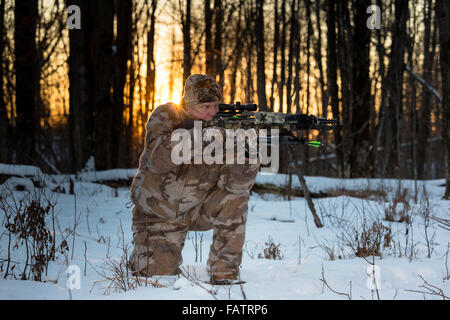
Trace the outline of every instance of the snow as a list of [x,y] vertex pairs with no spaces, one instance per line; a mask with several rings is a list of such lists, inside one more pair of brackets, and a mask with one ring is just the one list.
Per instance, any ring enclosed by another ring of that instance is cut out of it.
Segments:
[[[242,286],[247,299],[324,299],[378,299],[373,280],[367,275],[371,268],[372,257],[360,258],[340,240],[344,231],[352,227],[361,227],[364,221],[371,222],[377,219],[392,230],[392,237],[398,248],[383,248],[381,257],[375,257],[375,270],[378,292],[381,299],[443,299],[440,297],[411,291],[425,291],[421,277],[430,284],[442,289],[445,295],[450,297],[450,280],[443,280],[447,275],[449,232],[433,222],[427,229],[429,239],[434,234],[431,258],[427,258],[428,248],[426,243],[424,218],[419,213],[423,205],[420,201],[424,185],[430,198],[432,215],[450,219],[450,201],[442,200],[445,180],[418,181],[418,204],[410,199],[410,210],[414,212],[410,229],[406,232],[407,224],[383,220],[385,209],[391,204],[378,199],[367,200],[346,196],[313,199],[318,214],[324,224],[323,228],[317,229],[304,198],[293,198],[290,202],[277,195],[253,193],[250,199],[245,243],[240,277],[247,282]],[[112,275],[106,270],[108,258],[118,261],[122,255],[122,244],[131,246],[131,209],[129,205],[129,189],[125,187],[113,188],[103,185],[100,181],[129,180],[135,175],[137,169],[119,169],[100,172],[86,171],[78,175],[54,175],[44,178],[67,192],[51,193],[56,203],[54,211],[60,226],[56,231],[57,243],[66,236],[70,251],[50,264],[46,283],[27,280],[3,279],[6,263],[2,260],[7,257],[8,235],[4,226],[4,215],[0,208],[0,262],[1,266],[0,299],[91,299],[95,300],[114,299],[149,299],[194,300],[213,299],[210,285],[203,283],[198,284],[182,276],[171,280],[155,278],[160,283],[170,283],[166,288],[155,288],[150,285],[123,292],[107,289],[109,283],[101,274]],[[389,193],[387,199],[392,199],[398,181],[387,179],[338,179],[323,177],[304,177],[311,192],[324,192],[337,189],[360,190],[368,187],[372,190],[383,189]],[[213,231],[197,233],[197,245],[202,249],[195,258],[195,232],[190,232],[184,246],[182,269],[202,280],[207,280],[206,264]],[[43,174],[30,167],[0,165],[0,173],[13,176],[0,186],[0,196],[9,199],[8,190],[12,190],[16,200],[27,192],[14,190],[17,185],[26,186],[25,190],[34,188],[30,177]],[[241,287],[237,285],[232,287],[213,287],[212,293],[219,299],[243,299]],[[279,247],[282,260],[259,259],[270,240]],[[77,266],[80,273],[80,287],[69,290],[67,281],[73,275],[66,272],[68,265]],[[270,183],[285,186],[286,175],[258,175],[256,183]],[[415,191],[414,181],[402,180],[402,186],[413,196]],[[75,246],[72,247],[72,234],[68,232],[73,228],[75,207],[78,223],[76,229]],[[12,251],[13,260],[21,263],[17,268],[22,268],[25,258],[19,251]],[[76,197],[69,194],[69,178],[73,178]],[[324,277],[331,288],[344,295],[335,294],[320,280]],[[336,260],[330,260],[327,250],[334,250]],[[293,185],[301,188],[297,178],[293,175]]]
[[12,175],[24,177],[27,176],[42,176],[43,174],[41,170],[38,167],[26,165],[17,165],[1,164],[0,162],[0,175]]
[[116,169],[112,170],[108,170],[97,172],[93,171],[89,172],[86,172],[79,174],[79,179],[83,181],[96,181],[121,180],[125,180],[132,179],[136,175],[137,171],[136,169]]

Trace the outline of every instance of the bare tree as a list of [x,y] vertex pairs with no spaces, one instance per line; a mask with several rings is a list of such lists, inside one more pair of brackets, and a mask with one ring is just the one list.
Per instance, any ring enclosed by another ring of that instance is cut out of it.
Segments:
[[252,101],[254,93],[253,78],[253,62],[255,43],[254,37],[251,31],[254,30],[253,23],[254,25],[255,10],[253,1],[250,2],[244,2],[244,16],[246,32],[244,36],[246,39],[245,47],[246,45],[246,70],[245,68],[246,76],[245,93],[245,97],[247,101]]
[[[412,92],[407,96],[408,101],[407,103],[410,107],[410,112],[412,120],[410,123],[410,131],[412,150],[412,154],[413,172],[415,183],[415,201],[417,201],[418,188],[417,187],[418,172],[417,167],[417,150],[416,146],[417,138],[417,101],[416,97],[417,93],[416,85],[414,81],[414,77],[410,76],[408,79],[409,87]],[[413,40],[413,36],[409,42],[407,48],[408,52],[408,64],[413,66],[414,47],[415,43]],[[416,27],[416,14],[417,13],[413,12],[413,26]],[[415,30],[411,31],[415,34]]]
[[36,39],[36,34],[38,11],[38,0],[16,0],[14,10],[15,20],[14,38],[15,46],[15,60],[14,64],[16,75],[16,86],[15,96],[17,117],[16,120],[16,135],[15,139],[16,145],[16,158],[18,163],[27,164],[33,164],[35,160],[35,156],[36,134],[38,126],[36,113],[39,93],[39,80],[37,60]]
[[92,154],[93,148],[93,115],[90,109],[93,83],[92,69],[89,54],[89,50],[88,35],[91,29],[90,22],[90,17],[88,9],[88,3],[84,0],[67,0],[67,6],[78,5],[83,13],[81,17],[81,30],[69,29],[70,53],[68,60],[69,78],[69,93],[70,97],[69,110],[69,120],[70,144],[72,159],[72,170],[77,171],[81,169]]
[[443,136],[446,149],[446,189],[444,199],[450,199],[450,74],[449,70],[450,64],[450,2],[443,0],[437,0],[436,5],[436,18],[438,19],[439,31],[440,56],[443,93]]
[[150,10],[150,6],[148,7],[147,14],[150,18],[150,29],[147,34],[147,70],[146,93],[146,100],[147,106],[145,107],[149,110],[153,110],[155,106],[155,96],[156,70],[155,59],[154,55],[155,39],[155,33],[156,13],[158,2],[157,0],[151,0],[151,13]]
[[386,78],[387,94],[387,103],[384,124],[385,122],[384,141],[384,161],[382,173],[383,177],[387,173],[400,175],[401,171],[400,160],[401,155],[400,150],[400,141],[401,119],[403,111],[403,75],[405,67],[404,57],[408,36],[406,32],[406,24],[409,15],[408,0],[395,0],[395,19],[392,25],[392,45],[388,70]]
[[238,69],[240,65],[242,57],[243,49],[242,44],[242,40],[244,32],[242,29],[242,25],[243,5],[244,0],[240,0],[238,7],[238,16],[236,22],[235,33],[236,37],[235,46],[233,52],[233,56],[231,69],[230,80],[230,103],[234,102],[236,94],[236,80]]
[[321,27],[322,23],[321,16],[321,0],[317,0],[315,5],[316,21],[317,34],[318,36],[315,54],[315,59],[317,63],[319,71],[319,79],[321,92],[322,104],[322,115],[325,119],[327,117],[328,109],[328,97],[325,84],[325,79],[322,60],[322,36]]
[[5,0],[1,0],[0,3],[0,162],[6,163],[10,161],[11,152],[10,151],[10,146],[8,141],[10,141],[10,130],[11,130],[8,117],[5,98],[6,94],[4,91],[4,78],[5,74],[4,67],[4,61],[3,57],[5,49],[6,36],[4,19],[5,17]]
[[[82,23],[81,30],[69,30],[70,44],[69,71],[70,89],[70,118],[73,159],[75,171],[80,170],[88,158],[93,154],[95,158],[96,169],[103,170],[124,164],[124,159],[119,156],[124,151],[121,147],[123,135],[124,92],[127,76],[127,63],[130,58],[132,23],[132,0],[114,2],[106,0],[94,1],[73,0],[67,3],[78,5],[82,12]],[[115,17],[117,22],[117,33],[114,32],[114,21]]]
[[204,10],[205,32],[205,60],[206,74],[213,75],[214,73],[214,57],[212,37],[212,27],[213,13],[211,9],[210,0],[204,0]]
[[280,44],[279,41],[280,36],[279,15],[279,9],[278,0],[274,0],[274,30],[273,53],[273,71],[271,87],[270,102],[269,109],[272,113],[274,111],[275,97],[275,88],[278,84],[278,72],[277,68],[278,62],[278,53]]
[[177,62],[176,55],[176,39],[175,32],[172,28],[171,54],[170,67],[170,72],[168,84],[169,86],[169,96],[172,97],[174,92],[174,84],[176,68],[176,60]]
[[353,57],[352,93],[354,96],[351,108],[351,117],[352,149],[350,152],[350,167],[351,177],[357,177],[366,176],[369,171],[369,132],[371,89],[371,80],[369,76],[370,60],[369,56],[370,42],[370,30],[366,25],[367,16],[366,12],[371,3],[371,0],[353,1],[355,9],[354,28],[354,34],[352,38]]
[[[376,168],[375,164],[379,156],[378,148],[382,143],[382,137],[384,130],[385,122],[387,88],[386,84],[385,77],[384,46],[382,31],[385,28],[381,28],[376,30],[378,62],[378,72],[380,80],[381,86],[381,93],[379,109],[378,116],[378,124],[375,128],[374,122],[372,125],[373,133],[372,142],[373,140],[373,145],[371,153],[371,159],[370,161],[372,165],[371,170],[371,175],[373,178],[376,174]],[[382,10],[384,9],[382,0],[377,0],[376,5]]]
[[293,70],[294,50],[295,42],[298,41],[298,33],[297,28],[298,30],[298,25],[297,21],[298,21],[296,4],[296,0],[292,0],[291,5],[290,30],[288,60],[287,70],[286,93],[286,112],[291,114],[292,104],[292,96],[291,91],[292,93]]
[[214,0],[214,16],[215,24],[214,47],[214,75],[215,77],[219,76],[219,83],[223,88],[224,84],[224,72],[222,52],[222,48],[223,26],[224,12],[223,5],[221,0]]
[[[123,137],[124,103],[124,91],[127,75],[127,65],[128,61],[131,57],[132,25],[132,0],[121,0],[115,2],[115,10],[117,17],[117,34],[114,41],[115,53],[113,53],[113,78],[112,113],[112,120],[110,144],[111,156],[111,168],[124,167],[125,164],[123,143],[116,143],[123,141]],[[147,68],[147,72],[151,74],[147,79],[147,89],[153,92],[154,82],[154,78],[151,77],[154,75],[154,64],[149,58]],[[154,14],[152,20],[152,26],[154,31]]]
[[282,0],[281,7],[281,18],[280,16],[282,30],[281,32],[280,55],[281,55],[280,76],[280,81],[278,85],[278,95],[280,103],[280,112],[284,111],[283,110],[284,98],[283,100],[284,94],[284,89],[286,80],[285,61],[286,38],[287,29],[286,12],[286,0]]
[[295,41],[293,50],[294,50],[295,63],[294,74],[295,72],[294,81],[294,88],[293,86],[294,94],[294,99],[295,113],[301,113],[300,99],[301,83],[300,79],[301,75],[300,76],[301,60],[301,50],[300,46],[301,42],[300,25],[299,20],[300,22],[300,11],[301,13],[300,7],[301,1],[297,1],[297,18],[295,30],[295,35],[296,41]]
[[97,170],[104,170],[112,167],[111,133],[112,129],[112,107],[111,90],[113,86],[113,78],[111,77],[114,62],[113,55],[114,31],[113,25],[114,21],[114,10],[113,3],[109,0],[99,0],[101,1],[89,2],[92,11],[92,32],[89,37],[90,47],[94,53],[92,59],[93,73],[95,77],[93,85],[94,89],[93,107],[94,111],[94,151],[96,166]]
[[131,28],[132,26],[131,34],[132,36],[130,52],[130,62],[128,70],[129,78],[127,85],[128,89],[126,98],[128,109],[128,121],[126,125],[125,133],[126,137],[127,155],[127,166],[131,167],[136,165],[136,162],[133,155],[140,153],[134,151],[138,148],[133,147],[136,145],[133,140],[133,133],[135,126],[134,121],[135,123],[134,111],[135,113],[134,102],[134,96],[136,84],[136,69],[135,71],[136,60],[138,59],[136,51],[138,42],[138,27],[139,17],[140,17],[136,2],[133,2]]
[[[310,113],[311,91],[311,79],[310,75],[311,71],[311,45],[313,33],[312,21],[311,16],[311,4],[310,0],[306,0],[306,15],[308,18],[307,30],[306,49],[306,113],[308,114]],[[303,156],[304,164],[304,170],[305,174],[309,174],[309,164],[308,166],[309,158],[309,153],[310,153],[308,148],[304,148]],[[309,136],[309,131],[306,131],[306,136]]]
[[191,50],[191,0],[186,0],[185,9],[184,12],[181,6],[181,0],[180,3],[180,8],[181,21],[183,37],[183,50],[184,54],[183,65],[183,84],[189,76],[191,72],[192,67]]
[[259,109],[261,111],[267,111],[267,100],[265,88],[266,87],[265,64],[265,51],[264,28],[264,13],[263,11],[264,1],[256,1],[256,18],[255,29],[256,37],[257,59],[257,90]]
[[[428,142],[427,141],[430,135],[431,115],[431,99],[432,99],[430,91],[423,87],[422,94],[422,102],[419,116],[417,120],[417,130],[418,128],[417,137],[417,174],[419,178],[424,179],[425,162],[426,158]],[[424,32],[423,53],[424,57],[423,62],[423,78],[427,83],[431,83],[432,77],[432,71],[436,45],[437,31],[436,26],[432,31],[433,19],[433,0],[427,0],[424,10],[425,19],[424,20]]]
[[[329,0],[327,3],[327,94],[330,98],[330,103],[333,116],[336,120],[340,118],[339,107],[339,100],[338,93],[339,89],[337,83],[337,63],[336,35],[336,0]],[[341,144],[341,134],[339,129],[333,130],[335,142],[338,146]],[[341,169],[342,157],[342,148],[336,148],[336,154],[338,166]]]

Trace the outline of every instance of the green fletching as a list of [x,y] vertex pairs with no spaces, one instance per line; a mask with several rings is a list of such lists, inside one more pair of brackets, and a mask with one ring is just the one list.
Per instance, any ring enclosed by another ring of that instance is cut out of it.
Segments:
[[311,142],[307,142],[307,145],[318,148],[319,147],[323,144],[319,141],[309,141]]

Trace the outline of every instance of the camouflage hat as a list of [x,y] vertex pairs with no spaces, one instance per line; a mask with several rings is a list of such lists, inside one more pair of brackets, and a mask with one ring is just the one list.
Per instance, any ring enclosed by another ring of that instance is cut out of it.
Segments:
[[222,97],[221,90],[219,85],[212,76],[208,75],[200,74],[193,74],[187,78],[185,85],[183,100],[184,98],[184,104],[191,106],[197,104],[206,102],[210,102],[221,101]]

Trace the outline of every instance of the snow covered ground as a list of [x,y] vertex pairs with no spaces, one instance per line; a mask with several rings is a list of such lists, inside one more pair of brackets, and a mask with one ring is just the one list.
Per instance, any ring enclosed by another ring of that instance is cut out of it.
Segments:
[[[199,284],[182,276],[169,286],[160,288],[142,286],[125,292],[117,290],[101,275],[114,276],[108,269],[107,261],[120,261],[123,244],[131,246],[131,212],[128,188],[113,188],[89,181],[101,181],[113,177],[126,180],[134,175],[135,170],[119,170],[106,173],[86,173],[74,183],[75,196],[67,193],[70,188],[68,177],[63,175],[47,177],[45,185],[48,194],[56,202],[54,213],[59,226],[56,230],[57,245],[65,237],[70,249],[50,265],[44,282],[17,280],[10,276],[4,280],[9,237],[4,225],[5,217],[0,209],[0,299],[215,299],[293,299],[443,299],[431,290],[450,297],[450,280],[448,276],[448,251],[450,240],[450,232],[431,219],[426,221],[423,214],[428,206],[432,216],[450,219],[450,201],[442,201],[445,180],[420,181],[416,187],[413,181],[401,181],[411,197],[417,188],[419,192],[417,204],[410,196],[409,205],[398,204],[396,211],[405,209],[412,223],[384,221],[385,211],[389,209],[395,196],[397,181],[376,179],[337,179],[321,177],[306,177],[306,182],[312,192],[341,189],[352,190],[383,190],[387,192],[385,200],[375,197],[364,199],[348,196],[328,197],[312,200],[325,227],[316,229],[311,212],[303,198],[295,198],[288,202],[278,195],[253,193],[249,205],[246,239],[240,277],[247,282],[243,286],[213,287],[204,283]],[[183,270],[195,278],[207,280],[206,263],[212,238],[212,231],[201,233],[190,232],[183,251]],[[359,236],[370,228],[375,220],[390,228],[388,247],[381,248],[381,256],[364,258],[358,257],[349,243],[357,230]],[[33,174],[32,168],[25,168],[22,177],[9,178],[0,188],[4,200],[11,201],[7,190],[22,185],[24,191],[13,191],[16,201],[34,187],[32,181],[25,173]],[[22,248],[15,250],[11,247],[11,260],[18,263],[13,271],[18,277],[26,258]],[[284,175],[258,175],[257,184],[270,183],[283,186],[286,180]],[[280,260],[264,259],[264,251],[271,242],[279,249]],[[77,220],[74,248],[72,233],[75,211]],[[430,202],[427,207],[423,193],[425,185]],[[59,185],[66,193],[49,192]],[[4,174],[12,174],[10,169],[0,167]],[[164,284],[167,279],[152,279]],[[292,184],[299,185],[295,176]],[[46,222],[51,225],[51,215]]]

